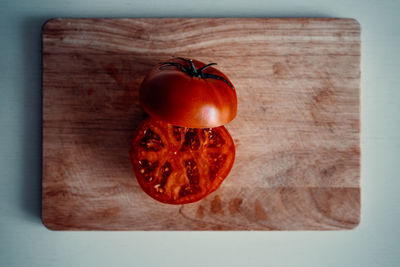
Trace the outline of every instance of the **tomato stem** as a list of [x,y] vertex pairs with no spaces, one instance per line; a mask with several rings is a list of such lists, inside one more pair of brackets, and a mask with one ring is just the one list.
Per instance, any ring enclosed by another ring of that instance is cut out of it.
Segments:
[[196,68],[192,59],[190,59],[189,62],[191,69],[191,70],[193,74],[193,76],[197,76],[197,77],[201,76],[197,69]]
[[180,63],[174,62],[165,62],[161,64],[160,69],[170,66],[174,66],[176,67],[183,72],[193,77],[199,77],[203,79],[209,78],[216,79],[223,81],[229,85],[232,89],[234,89],[233,85],[227,80],[224,77],[217,75],[209,73],[204,73],[203,71],[207,68],[214,65],[217,65],[217,63],[210,63],[198,69],[196,68],[194,63],[192,59],[187,59],[180,57],[176,57],[179,59],[185,62],[185,63],[189,63],[190,68]]

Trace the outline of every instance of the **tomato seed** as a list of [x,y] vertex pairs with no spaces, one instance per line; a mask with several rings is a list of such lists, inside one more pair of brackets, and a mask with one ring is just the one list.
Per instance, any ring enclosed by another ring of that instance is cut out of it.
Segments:
[[145,129],[147,130],[143,131],[144,135],[140,141],[139,142],[140,146],[144,148],[147,151],[157,151],[161,150],[164,146],[164,145],[159,135],[154,132],[150,129]]

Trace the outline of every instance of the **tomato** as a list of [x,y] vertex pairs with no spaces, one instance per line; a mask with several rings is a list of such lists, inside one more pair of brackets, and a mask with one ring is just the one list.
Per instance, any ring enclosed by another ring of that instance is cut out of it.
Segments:
[[213,67],[216,63],[205,64],[196,60],[190,60],[182,58],[174,58],[166,62],[156,65],[145,78],[140,87],[140,102],[145,111],[156,119],[178,126],[194,128],[205,128],[221,126],[229,122],[236,116],[237,110],[237,98],[235,89],[227,77],[220,71]]
[[134,173],[141,188],[151,197],[161,202],[172,204],[183,204],[198,201],[219,187],[232,168],[235,156],[235,148],[232,138],[224,126],[213,128],[191,128],[175,126],[148,116],[140,125],[134,134],[130,150],[130,158]]
[[216,63],[205,64],[196,60],[180,58],[174,58],[154,67],[143,81],[139,90],[140,103],[143,108],[150,116],[142,122],[133,137],[130,150],[130,158],[134,173],[141,188],[149,195],[160,202],[172,204],[183,204],[198,201],[218,188],[224,180],[232,168],[235,156],[235,147],[231,136],[223,125],[229,122],[237,115],[237,98],[235,88],[226,76],[221,72],[213,67]]

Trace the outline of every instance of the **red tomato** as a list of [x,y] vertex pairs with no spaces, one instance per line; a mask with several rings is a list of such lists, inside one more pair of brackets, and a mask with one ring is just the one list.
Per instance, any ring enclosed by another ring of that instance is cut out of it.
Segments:
[[130,157],[134,173],[141,188],[153,198],[161,202],[172,204],[183,204],[197,201],[214,191],[219,187],[232,168],[235,156],[235,148],[232,138],[224,126],[203,129],[195,128],[178,127],[149,117],[143,121],[135,133],[130,147]]
[[154,67],[143,81],[140,90],[140,102],[145,111],[156,119],[178,126],[194,128],[205,128],[221,126],[229,122],[236,116],[237,110],[237,99],[236,92],[232,84],[226,76],[221,72],[213,67],[216,63],[205,64],[196,60],[189,60],[181,58],[175,58],[163,63],[159,64]]

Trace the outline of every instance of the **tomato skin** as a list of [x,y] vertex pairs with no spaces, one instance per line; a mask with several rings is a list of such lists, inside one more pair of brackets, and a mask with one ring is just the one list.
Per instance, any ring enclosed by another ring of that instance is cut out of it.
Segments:
[[[153,117],[159,120],[178,126],[193,128],[205,128],[221,126],[229,122],[236,116],[237,110],[237,99],[236,92],[228,78],[221,72],[213,67],[209,67],[202,72],[207,74],[218,75],[228,82],[217,79],[192,76],[182,71],[177,66],[166,66],[161,63],[155,66],[146,77],[142,83],[140,89],[140,102],[145,111]],[[174,58],[167,61],[188,66],[188,62],[182,59]],[[198,60],[193,60],[194,65],[198,69],[206,65]]]
[[217,189],[228,175],[234,163],[235,153],[234,141],[224,126],[214,128],[198,129],[183,127],[179,127],[148,117],[140,125],[133,137],[129,154],[134,173],[139,184],[143,191],[156,200],[168,204],[184,204],[198,201]]

